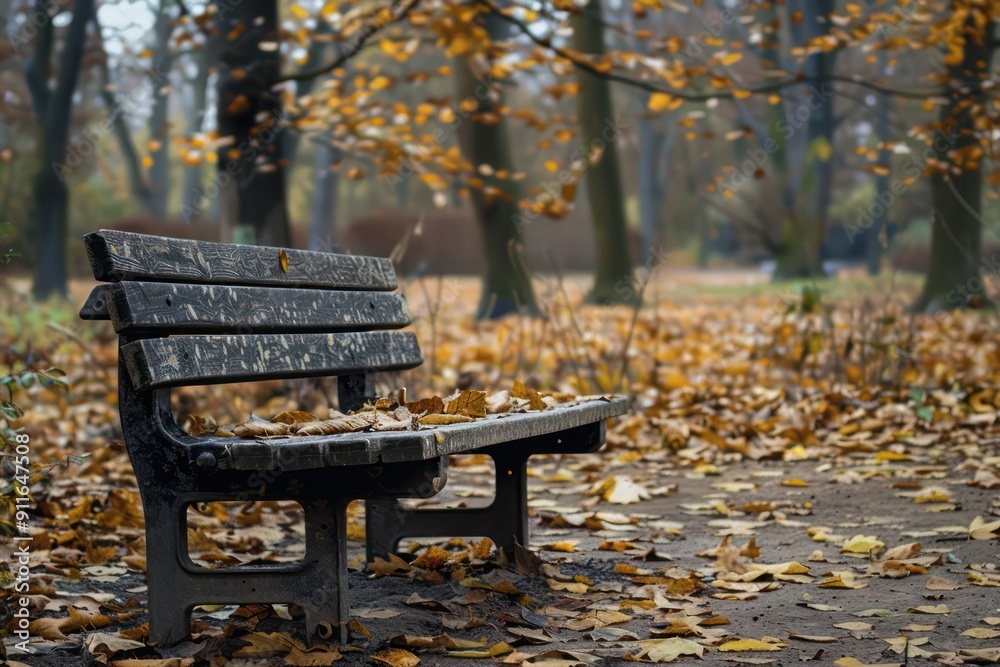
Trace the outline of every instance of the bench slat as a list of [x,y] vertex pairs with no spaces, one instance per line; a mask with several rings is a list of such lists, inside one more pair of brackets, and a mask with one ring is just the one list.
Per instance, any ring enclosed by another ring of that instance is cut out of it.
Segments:
[[95,278],[107,282],[130,280],[237,285],[295,286],[329,289],[390,291],[398,287],[392,263],[388,259],[288,249],[284,250],[287,260],[287,271],[282,268],[279,248],[186,240],[111,230],[102,230],[85,236],[85,244]]
[[370,332],[315,334],[276,334],[178,337],[141,339],[122,345],[121,350],[127,369],[136,388],[142,390],[166,387],[347,374],[367,370],[401,370],[416,367],[423,362],[415,335],[411,332]]
[[155,333],[235,333],[363,331],[377,329],[397,329],[410,324],[410,316],[404,298],[399,293],[320,290],[237,286],[200,285],[127,281],[108,286],[110,297],[110,316],[118,333],[141,331]]
[[108,290],[110,286],[106,285],[97,285],[91,292],[81,309],[79,315],[81,319],[90,321],[110,319],[109,308],[109,299]]

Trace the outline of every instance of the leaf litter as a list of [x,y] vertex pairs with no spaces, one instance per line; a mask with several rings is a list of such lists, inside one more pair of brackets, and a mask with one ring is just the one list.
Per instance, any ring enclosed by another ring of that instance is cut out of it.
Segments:
[[[616,373],[630,312],[606,311],[588,340],[572,341],[574,310],[553,301],[548,324],[516,319],[473,326],[462,316],[441,310],[433,347],[424,321],[416,329],[436,372],[419,369],[394,381],[422,398],[413,401],[398,392],[351,416],[335,412],[321,383],[262,383],[251,392],[188,388],[179,397],[188,432],[263,440],[366,431],[438,428],[511,412],[553,409],[579,396],[610,395],[624,384],[635,405],[632,413],[608,425],[608,447],[597,455],[534,458],[529,469],[534,547],[500,555],[488,540],[415,541],[402,553],[366,565],[358,558],[364,539],[363,513],[353,507],[349,519],[355,621],[349,645],[305,641],[295,605],[211,606],[196,610],[191,639],[170,650],[148,646],[144,600],[145,546],[140,502],[115,425],[115,339],[107,329],[80,343],[55,337],[50,360],[65,369],[70,391],[37,385],[24,391],[25,414],[7,425],[31,434],[36,443],[36,510],[31,521],[35,552],[30,581],[34,662],[73,652],[105,664],[198,667],[252,659],[258,664],[416,664],[490,659],[514,664],[589,665],[607,657],[643,662],[687,662],[718,653],[744,664],[782,664],[824,653],[840,667],[901,663],[904,655],[949,665],[1000,660],[996,609],[968,594],[1000,587],[996,546],[1000,531],[998,435],[1000,343],[985,325],[965,315],[937,319],[931,336],[910,339],[901,320],[859,330],[865,308],[831,303],[832,334],[818,347],[808,332],[820,330],[827,314],[796,312],[766,316],[774,303],[767,298],[655,307],[639,314],[625,383]],[[287,503],[254,508],[211,503],[197,507],[188,537],[193,556],[209,567],[294,560],[301,533]],[[455,461],[443,497],[417,502],[462,507],[488,496],[490,461],[474,455]],[[845,341],[865,336],[872,352],[866,359]],[[4,577],[4,597],[13,595],[13,579]],[[906,357],[876,354],[894,347]],[[887,651],[866,646],[877,637]]]

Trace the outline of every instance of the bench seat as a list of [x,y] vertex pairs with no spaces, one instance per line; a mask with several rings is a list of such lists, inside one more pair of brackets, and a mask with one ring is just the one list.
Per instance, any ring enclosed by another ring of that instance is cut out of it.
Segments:
[[248,470],[269,470],[280,465],[283,470],[296,470],[306,468],[394,463],[430,459],[453,454],[470,453],[485,447],[555,433],[598,422],[622,414],[627,404],[623,396],[564,404],[541,411],[495,415],[473,422],[422,428],[416,431],[393,431],[348,433],[325,436],[293,437],[253,440],[230,437],[213,437],[184,438],[193,448],[195,458],[207,452],[214,456],[220,469]]

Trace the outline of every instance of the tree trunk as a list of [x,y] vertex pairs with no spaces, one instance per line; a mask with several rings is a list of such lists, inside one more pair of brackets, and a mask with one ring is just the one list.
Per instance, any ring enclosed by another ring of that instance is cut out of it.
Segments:
[[[233,142],[220,148],[218,154],[218,180],[223,200],[223,226],[231,229],[233,241],[275,246],[290,246],[290,234],[282,146],[286,123],[282,110],[279,92],[274,89],[280,78],[279,49],[260,48],[262,43],[275,44],[279,41],[277,4],[275,0],[245,0],[232,5],[222,2],[216,4],[218,11],[221,67],[218,75],[217,122],[220,136],[233,137]],[[229,34],[238,35],[230,41]]]
[[[476,318],[498,318],[514,312],[536,313],[537,307],[530,275],[522,257],[523,242],[521,217],[518,206],[519,196],[513,180],[502,180],[492,176],[483,176],[483,187],[472,188],[472,201],[482,232],[486,259],[481,296]],[[490,165],[494,172],[515,172],[506,122],[502,117],[498,122],[486,121],[485,114],[498,114],[502,105],[499,89],[473,71],[471,63],[461,56],[454,60],[459,99],[476,99],[479,107],[461,125],[458,132],[462,154],[475,166]],[[491,34],[498,29],[494,19],[486,18]]]
[[173,61],[169,41],[173,22],[169,12],[170,0],[160,0],[154,27],[155,43],[153,49],[154,54],[152,60],[153,74],[152,109],[149,122],[149,156],[152,163],[149,169],[150,211],[157,219],[166,219],[168,214],[170,186],[169,139],[169,115],[170,85],[169,76]]
[[664,121],[671,127],[666,133],[661,129],[654,129],[652,119],[642,117],[639,121],[638,135],[639,145],[639,201],[640,223],[643,258],[663,255],[654,245],[663,241],[662,216],[670,159],[675,133],[669,117]]
[[[205,114],[207,110],[207,85],[213,57],[211,49],[206,46],[202,52],[195,57],[197,65],[197,71],[194,79],[191,83],[192,97],[192,105],[186,130],[189,136],[196,134],[203,130]],[[203,181],[203,161],[198,164],[184,167],[182,180],[181,203],[181,214],[187,222],[192,222],[194,218],[188,219],[189,212],[196,212],[198,191]]]
[[[592,162],[586,174],[586,187],[594,232],[597,263],[593,288],[587,298],[590,302],[603,304],[636,303],[639,297],[634,284],[633,265],[629,250],[624,195],[616,143],[622,131],[614,114],[609,81],[579,69],[578,76],[582,88],[578,96],[578,109],[584,155],[592,160],[600,155],[596,164]],[[601,0],[589,0],[571,18],[573,49],[598,58],[605,53]]]
[[308,249],[332,252],[336,247],[336,213],[338,198],[339,177],[333,166],[339,158],[339,150],[324,142],[316,145],[315,177],[315,189],[313,194],[308,241]]
[[[982,307],[988,304],[980,271],[982,256],[982,169],[980,160],[974,158],[972,167],[967,161],[958,174],[936,172],[930,175],[934,214],[932,229],[930,266],[917,307],[927,311],[971,307]],[[934,143],[939,159],[948,164],[948,153],[966,157],[979,148],[979,140],[974,127],[970,107],[985,105],[985,96],[980,87],[991,61],[992,49],[984,43],[992,38],[994,27],[993,21],[978,30],[971,15],[965,27],[965,41],[961,62],[948,65],[947,79],[952,87],[949,103],[941,108],[940,129]],[[962,87],[968,87],[974,92],[962,94]]]
[[[325,36],[331,35],[333,31],[330,25],[325,21],[320,21],[315,30],[315,37],[324,36],[324,39],[314,39],[310,45],[308,58],[302,66],[303,71],[311,71],[320,68],[327,60],[328,54],[331,49],[331,43],[325,40]],[[286,171],[290,177],[303,136],[298,131],[289,131],[284,137],[282,151],[288,169]],[[297,99],[311,94],[318,80],[318,76],[295,82],[295,95]]]
[[[56,294],[66,296],[67,282],[65,248],[69,195],[65,181],[69,171],[65,164],[72,109],[72,99],[76,86],[86,40],[86,28],[94,9],[93,0],[76,0],[71,20],[65,36],[56,88],[49,94],[47,80],[51,55],[51,40],[36,45],[36,57],[33,70],[28,71],[29,76],[45,77],[29,81],[29,86],[38,89],[33,95],[42,125],[40,146],[41,162],[35,185],[36,208],[35,216],[37,258],[33,291],[36,298],[44,299]],[[49,3],[38,3],[38,8],[47,11]]]
[[[833,174],[833,141],[836,123],[833,111],[834,96],[821,93],[822,84],[814,84],[808,90],[808,97],[803,98],[810,112],[806,124],[805,165],[798,183],[798,206],[789,206],[782,226],[775,280],[823,276],[821,256],[822,244],[827,224],[829,207],[832,200]],[[831,25],[828,17],[834,8],[834,0],[801,0],[804,39],[812,39],[829,33]],[[835,62],[835,51],[824,51],[808,56],[802,73],[809,79],[824,79],[833,73]],[[789,5],[790,12],[797,7]]]
[[[887,237],[889,220],[888,207],[882,203],[882,197],[886,192],[890,192],[891,184],[888,172],[884,171],[877,175],[874,181],[875,190],[874,194],[872,224],[864,233],[865,264],[869,275],[875,276],[880,273],[884,251],[883,242],[883,234]],[[878,164],[888,169],[891,165],[892,151],[885,147],[889,139],[889,112],[891,101],[888,95],[880,95],[877,102],[875,128],[876,140],[883,146],[880,150]],[[885,51],[880,51],[879,60],[881,65],[880,72],[885,70]]]
[[[107,108],[110,123],[123,159],[130,191],[148,212],[151,205],[151,197],[140,158],[136,149],[131,132],[128,126],[123,103],[116,94],[116,87],[111,77],[106,50],[100,64],[103,83],[101,90],[101,98]],[[101,48],[104,49],[102,30],[95,11],[93,18],[95,29],[101,38]]]

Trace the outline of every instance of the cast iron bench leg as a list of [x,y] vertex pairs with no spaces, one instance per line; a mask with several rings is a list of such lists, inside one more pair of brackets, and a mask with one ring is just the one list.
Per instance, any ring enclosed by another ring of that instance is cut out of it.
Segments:
[[144,507],[146,526],[146,543],[149,637],[150,641],[159,646],[169,645],[183,640],[189,636],[190,630],[191,604],[184,595],[184,587],[176,584],[187,579],[188,574],[181,566],[181,550],[186,546],[186,539],[182,539],[181,532],[184,523],[171,503],[144,498]]
[[193,572],[183,565],[188,560],[184,535],[187,504],[160,498],[147,498],[144,507],[146,516],[149,640],[159,646],[174,644],[189,637],[191,612],[194,605],[204,603],[231,604],[294,602],[304,610],[307,641],[311,643],[321,623],[342,643],[347,643],[350,614],[348,592],[346,510],[349,501],[341,499],[314,499],[302,502],[306,523],[306,545],[305,558],[300,571],[271,572],[229,568]]
[[526,546],[528,539],[527,474],[527,460],[532,453],[512,442],[479,450],[493,458],[496,470],[496,488],[494,501],[489,506],[466,509],[408,509],[393,498],[366,499],[366,527],[367,557],[369,562],[396,551],[401,540],[408,537],[462,537],[485,536],[509,554],[513,552],[515,542]]
[[314,589],[307,599],[294,601],[304,610],[307,639],[311,640],[320,624],[327,624],[329,629],[336,633],[341,644],[346,644],[348,637],[348,623],[350,619],[347,562],[347,517],[346,512],[348,501],[340,499],[313,501],[304,506],[306,518],[306,556],[311,581],[307,582]]

